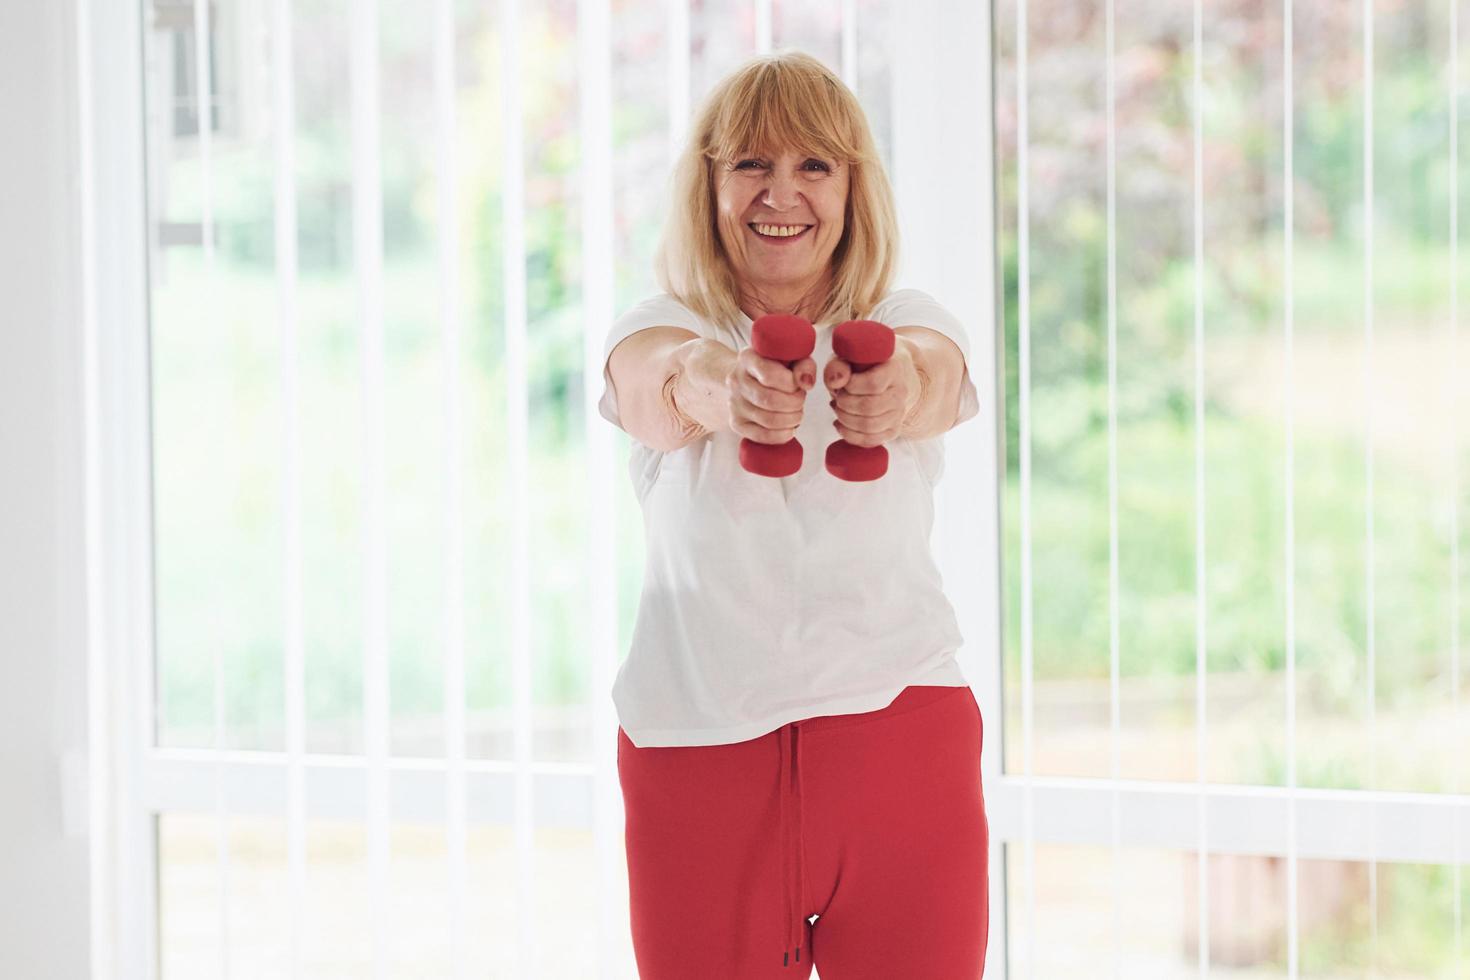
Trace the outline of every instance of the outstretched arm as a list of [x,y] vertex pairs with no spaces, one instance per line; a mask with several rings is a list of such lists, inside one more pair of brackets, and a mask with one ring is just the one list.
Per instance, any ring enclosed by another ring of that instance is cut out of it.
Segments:
[[[693,331],[673,326],[657,326],[643,329],[631,334],[617,345],[609,356],[607,368],[620,408],[621,424],[625,431],[647,446],[663,451],[672,451],[708,434],[709,429],[689,413],[691,405],[686,403],[684,387],[692,377],[697,377],[703,358],[692,364],[691,352],[712,342],[698,338]],[[698,402],[699,419],[709,419],[708,410]]]
[[908,349],[920,379],[921,394],[918,401],[906,417],[901,433],[909,439],[922,440],[940,435],[956,425],[960,411],[960,396],[965,364],[961,350],[948,336],[934,329],[918,325],[895,327],[896,341]]

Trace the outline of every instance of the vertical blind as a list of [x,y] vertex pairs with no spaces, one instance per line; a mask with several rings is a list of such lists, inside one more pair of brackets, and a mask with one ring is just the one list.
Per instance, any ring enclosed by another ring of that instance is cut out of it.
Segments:
[[275,0],[267,6],[198,0],[141,3],[148,208],[157,631],[154,698],[133,707],[153,734],[139,751],[142,814],[155,827],[158,946],[145,939],[134,960],[163,975],[309,975],[328,968],[364,975],[631,976],[610,689],[637,595],[636,508],[619,475],[620,439],[595,413],[605,324],[653,286],[649,264],[668,171],[699,95],[743,58],[782,45],[817,51],[868,97],[886,154],[885,4],[844,0],[825,10],[778,8],[767,0],[727,11],[668,1],[618,10],[596,0],[548,5]]

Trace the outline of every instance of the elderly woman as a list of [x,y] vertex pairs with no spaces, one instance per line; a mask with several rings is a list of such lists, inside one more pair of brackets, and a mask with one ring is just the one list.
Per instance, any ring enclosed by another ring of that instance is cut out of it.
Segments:
[[[891,290],[898,238],[892,194],[859,102],[833,73],[805,53],[781,53],[752,60],[718,84],[698,113],[675,175],[674,199],[656,261],[661,292],[623,314],[608,333],[602,414],[633,437],[630,473],[644,515],[648,563],[631,649],[612,691],[619,719],[618,770],[625,805],[632,939],[642,980],[737,980],[808,975],[816,962],[823,980],[956,980],[981,977],[988,930],[986,821],[980,780],[981,712],[954,657],[963,640],[930,553],[934,487],[943,469],[942,433],[978,413],[964,327],[932,298],[914,289]],[[817,328],[814,355],[789,363],[762,357],[751,347],[753,321],[774,313],[799,315]],[[890,359],[864,370],[833,355],[833,327],[854,318],[892,326],[897,344]],[[824,448],[839,438],[859,447],[887,446],[891,464],[878,480],[839,480],[824,465]],[[775,446],[795,437],[804,447],[800,469],[786,477],[759,476],[740,463],[741,439]]]

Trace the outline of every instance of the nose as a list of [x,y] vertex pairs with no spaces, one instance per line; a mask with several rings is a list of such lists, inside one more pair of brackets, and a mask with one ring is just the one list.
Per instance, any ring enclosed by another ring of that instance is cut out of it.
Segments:
[[773,172],[769,177],[762,201],[763,205],[778,211],[789,210],[797,205],[799,196],[795,175],[778,172]]

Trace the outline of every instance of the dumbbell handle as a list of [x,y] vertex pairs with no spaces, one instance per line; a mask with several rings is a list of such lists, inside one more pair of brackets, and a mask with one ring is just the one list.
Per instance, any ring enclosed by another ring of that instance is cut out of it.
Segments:
[[[789,368],[812,353],[815,346],[815,331],[808,319],[792,314],[767,314],[753,322],[751,347],[762,357],[780,361]],[[739,459],[744,469],[757,475],[776,477],[790,476],[800,470],[803,458],[802,446],[795,438],[779,444],[760,443],[743,437],[739,447]]]

